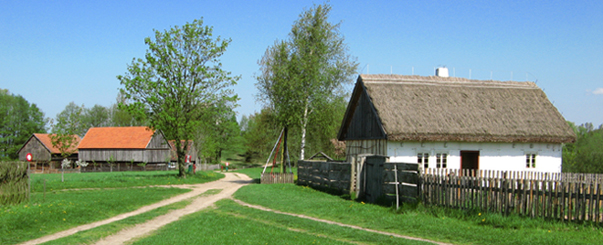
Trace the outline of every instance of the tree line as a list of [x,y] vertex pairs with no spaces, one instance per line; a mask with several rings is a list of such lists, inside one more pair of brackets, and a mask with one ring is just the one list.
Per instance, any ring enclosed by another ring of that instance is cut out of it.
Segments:
[[577,138],[575,142],[565,144],[563,148],[563,167],[562,165],[563,172],[588,173],[603,173],[603,124],[596,128],[594,127],[592,123],[588,123],[577,125],[569,121],[568,123],[575,133]]

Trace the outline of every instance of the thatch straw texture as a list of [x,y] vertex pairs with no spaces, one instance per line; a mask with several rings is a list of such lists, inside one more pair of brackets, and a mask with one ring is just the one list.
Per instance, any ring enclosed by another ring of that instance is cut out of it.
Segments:
[[401,141],[451,141],[474,142],[540,142],[553,143],[574,142],[575,135],[562,116],[548,99],[543,91],[531,82],[509,82],[474,80],[452,77],[388,75],[359,75],[357,86],[363,85],[366,90],[382,124],[388,140]]

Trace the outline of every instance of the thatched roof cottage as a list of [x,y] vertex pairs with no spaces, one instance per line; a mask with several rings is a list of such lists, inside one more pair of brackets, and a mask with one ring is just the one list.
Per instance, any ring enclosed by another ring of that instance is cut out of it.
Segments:
[[157,130],[152,130],[146,127],[94,127],[89,129],[84,138],[80,143],[78,147],[79,153],[79,159],[89,162],[105,162],[126,163],[130,162],[139,163],[166,163],[170,161],[170,145],[161,131]]
[[563,117],[548,99],[543,91],[532,82],[509,82],[474,80],[453,77],[393,75],[359,75],[338,135],[338,139],[346,142],[348,159],[364,153],[369,153],[390,156],[390,161],[417,162],[424,168],[476,169],[497,170],[527,170],[551,172],[561,172],[562,144],[575,141],[575,135]]

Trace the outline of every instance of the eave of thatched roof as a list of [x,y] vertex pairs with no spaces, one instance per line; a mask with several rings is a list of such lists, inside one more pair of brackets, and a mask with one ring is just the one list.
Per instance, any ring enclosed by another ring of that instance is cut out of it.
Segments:
[[[354,93],[359,89],[365,90],[386,134],[387,140],[400,141],[451,141],[474,142],[540,142],[553,143],[574,142],[575,135],[562,116],[552,104],[541,89],[531,82],[510,82],[471,80],[462,78],[391,75],[360,75]],[[342,131],[349,127],[349,123],[355,123],[347,117],[353,116],[354,109],[349,107],[342,125]],[[356,104],[351,101],[348,106]],[[344,134],[340,133],[340,141]],[[353,95],[351,100],[358,98]]]

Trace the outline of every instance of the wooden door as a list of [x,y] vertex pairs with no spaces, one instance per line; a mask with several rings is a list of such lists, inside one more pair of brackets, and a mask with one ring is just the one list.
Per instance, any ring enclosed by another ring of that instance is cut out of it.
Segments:
[[476,172],[479,168],[479,151],[461,151],[461,175],[466,169],[467,171],[476,170]]

